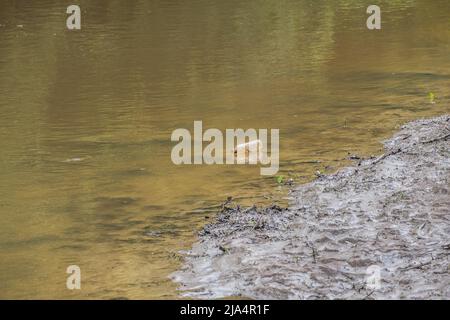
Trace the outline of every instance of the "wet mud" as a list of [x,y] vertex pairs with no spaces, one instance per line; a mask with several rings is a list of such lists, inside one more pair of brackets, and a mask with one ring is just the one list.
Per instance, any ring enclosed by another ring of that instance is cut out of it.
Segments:
[[213,223],[206,225],[199,235],[199,240],[185,255],[183,268],[170,276],[180,284],[180,294],[185,297],[204,298],[217,298],[236,296],[258,299],[450,299],[450,289],[450,115],[430,119],[418,120],[405,125],[390,139],[384,142],[385,154],[364,160],[357,157],[354,165],[340,170],[333,175],[321,175],[313,182],[295,187],[290,193],[290,207],[242,208],[228,200]]

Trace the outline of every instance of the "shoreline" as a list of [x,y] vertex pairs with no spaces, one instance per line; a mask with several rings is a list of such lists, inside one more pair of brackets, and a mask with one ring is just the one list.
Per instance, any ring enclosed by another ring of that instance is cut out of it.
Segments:
[[[186,254],[182,268],[170,277],[181,285],[182,296],[197,298],[220,298],[233,296],[260,299],[450,299],[450,270],[449,265],[450,237],[450,114],[434,118],[418,120],[407,123],[390,139],[384,142],[385,153],[379,157],[361,160],[330,175],[322,175],[312,182],[297,186],[290,193],[290,204],[287,209],[274,206],[263,208],[252,207],[243,209],[238,206],[224,205],[214,222],[205,226],[199,233],[199,239]],[[374,267],[379,271],[379,283],[376,288],[369,286],[367,279]]]

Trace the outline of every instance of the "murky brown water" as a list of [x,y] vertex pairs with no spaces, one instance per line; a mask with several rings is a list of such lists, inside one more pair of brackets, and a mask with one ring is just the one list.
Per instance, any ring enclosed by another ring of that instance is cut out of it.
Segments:
[[[227,196],[238,197],[243,204],[283,201],[284,187],[277,187],[275,179],[259,176],[259,167],[225,166],[174,166],[170,159],[170,133],[177,128],[192,128],[193,120],[203,120],[204,128],[280,128],[281,174],[301,182],[312,178],[316,170],[334,170],[349,153],[377,153],[382,148],[378,141],[388,136],[399,124],[415,118],[448,112],[450,96],[450,4],[449,0],[411,1],[379,1],[382,11],[382,31],[370,31],[365,28],[366,6],[359,1],[124,1],[114,0],[78,1],[82,9],[82,31],[70,32],[65,29],[66,7],[59,1],[21,1],[3,0],[0,10],[0,298],[164,298],[176,296],[176,286],[166,277],[179,266],[176,251],[190,246],[197,230]],[[71,264],[80,265],[82,272],[82,291],[66,290],[66,267]],[[431,104],[426,95],[435,92],[437,104]]]

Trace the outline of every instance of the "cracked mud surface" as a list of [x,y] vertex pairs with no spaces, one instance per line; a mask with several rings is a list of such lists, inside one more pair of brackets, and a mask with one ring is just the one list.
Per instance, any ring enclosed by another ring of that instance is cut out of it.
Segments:
[[[232,296],[263,299],[450,299],[450,115],[436,118],[416,121],[407,124],[389,140],[385,142],[385,154],[379,157],[363,160],[332,175],[322,176],[309,184],[301,185],[291,191],[290,207],[285,209],[275,206],[259,209],[225,205],[214,223],[208,225],[200,232],[199,240],[185,256],[183,268],[170,276],[179,283],[182,296],[198,298],[218,298]],[[367,277],[378,269],[380,277],[379,286],[374,287],[367,283]]]

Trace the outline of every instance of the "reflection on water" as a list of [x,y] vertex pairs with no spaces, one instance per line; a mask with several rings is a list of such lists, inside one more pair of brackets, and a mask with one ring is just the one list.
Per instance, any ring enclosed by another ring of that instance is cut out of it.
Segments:
[[[259,167],[226,166],[174,166],[170,159],[170,133],[177,128],[192,128],[193,120],[202,120],[205,128],[280,128],[281,174],[301,183],[311,179],[316,170],[334,171],[349,153],[369,154],[381,151],[378,141],[385,138],[401,123],[419,117],[449,112],[450,58],[449,0],[417,1],[379,1],[382,11],[382,31],[368,31],[365,26],[366,13],[361,1],[193,1],[79,1],[82,11],[82,31],[70,32],[65,29],[65,5],[57,1],[2,1],[0,15],[0,180],[0,298],[163,298],[176,296],[176,287],[166,278],[179,264],[178,251],[189,247],[201,225],[213,217],[221,201],[232,195],[244,204],[283,201],[286,190],[276,185],[275,179],[259,176]],[[65,289],[66,269],[69,264],[78,264],[82,271],[82,290],[74,292]],[[437,104],[429,104],[427,93],[435,92]]]

